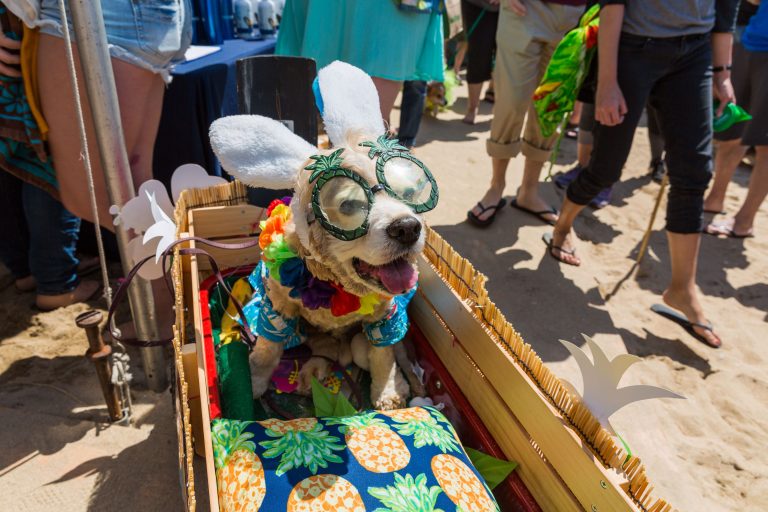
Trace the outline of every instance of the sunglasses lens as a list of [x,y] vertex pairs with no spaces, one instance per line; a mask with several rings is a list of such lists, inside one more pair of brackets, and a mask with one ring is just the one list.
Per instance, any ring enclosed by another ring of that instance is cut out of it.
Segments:
[[384,178],[387,184],[394,193],[401,199],[414,205],[422,205],[428,201],[432,192],[433,182],[421,166],[407,158],[401,157],[393,157],[384,163]]
[[325,183],[319,192],[319,205],[327,221],[338,228],[344,230],[353,230],[362,226],[367,218],[370,206],[364,189],[355,181],[347,177],[337,176]]

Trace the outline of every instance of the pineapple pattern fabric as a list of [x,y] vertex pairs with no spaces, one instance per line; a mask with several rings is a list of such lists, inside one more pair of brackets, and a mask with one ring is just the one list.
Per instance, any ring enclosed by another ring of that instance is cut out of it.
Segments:
[[304,418],[286,421],[274,419],[258,422],[243,422],[221,419],[214,420],[212,428],[219,501],[222,512],[238,510],[278,512],[499,512],[498,505],[477,471],[471,464],[448,420],[435,408],[421,407],[385,412],[371,411],[344,418]]

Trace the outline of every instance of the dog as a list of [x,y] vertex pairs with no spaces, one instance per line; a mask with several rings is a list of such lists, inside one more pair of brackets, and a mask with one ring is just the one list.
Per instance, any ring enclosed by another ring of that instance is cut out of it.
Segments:
[[425,104],[425,111],[434,117],[436,117],[441,109],[447,106],[448,103],[446,95],[446,88],[443,82],[432,81],[427,84],[427,88]]
[[415,395],[423,395],[423,387],[412,371],[401,341],[408,327],[406,305],[415,291],[418,275],[416,260],[424,247],[425,225],[421,214],[437,205],[438,192],[433,176],[423,164],[395,142],[386,138],[380,113],[378,95],[370,77],[356,67],[336,61],[318,72],[318,104],[332,148],[323,151],[299,138],[279,122],[259,116],[231,116],[214,121],[210,131],[211,144],[225,169],[249,186],[294,190],[293,197],[273,202],[261,231],[262,261],[250,278],[255,290],[253,299],[245,306],[246,320],[258,338],[250,357],[254,395],[262,396],[286,347],[306,342],[313,354],[299,374],[299,391],[309,393],[313,376],[320,380],[329,374],[333,360],[344,366],[352,360],[371,374],[371,401],[375,409],[388,410],[404,407],[412,387]]

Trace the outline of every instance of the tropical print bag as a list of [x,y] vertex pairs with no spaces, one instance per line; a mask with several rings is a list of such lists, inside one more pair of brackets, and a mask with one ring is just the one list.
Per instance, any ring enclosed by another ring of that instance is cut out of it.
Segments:
[[352,416],[335,418],[303,418],[285,421],[274,419],[257,422],[246,422],[222,419],[213,420],[212,435],[219,503],[221,511],[248,510],[291,512],[323,510],[355,512],[499,512],[499,507],[489,489],[470,461],[449,421],[436,409],[428,406],[385,412],[371,411]]

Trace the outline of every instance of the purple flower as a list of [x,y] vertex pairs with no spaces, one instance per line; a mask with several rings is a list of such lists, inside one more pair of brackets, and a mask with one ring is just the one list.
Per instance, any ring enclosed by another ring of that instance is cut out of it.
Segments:
[[330,308],[331,304],[331,298],[336,291],[331,284],[325,281],[320,280],[314,277],[311,277],[306,287],[301,290],[301,297],[303,305],[309,309],[315,310],[321,308]]
[[292,199],[292,196],[288,195],[290,196],[283,196],[285,197],[281,198],[281,202],[287,206],[289,206]]

